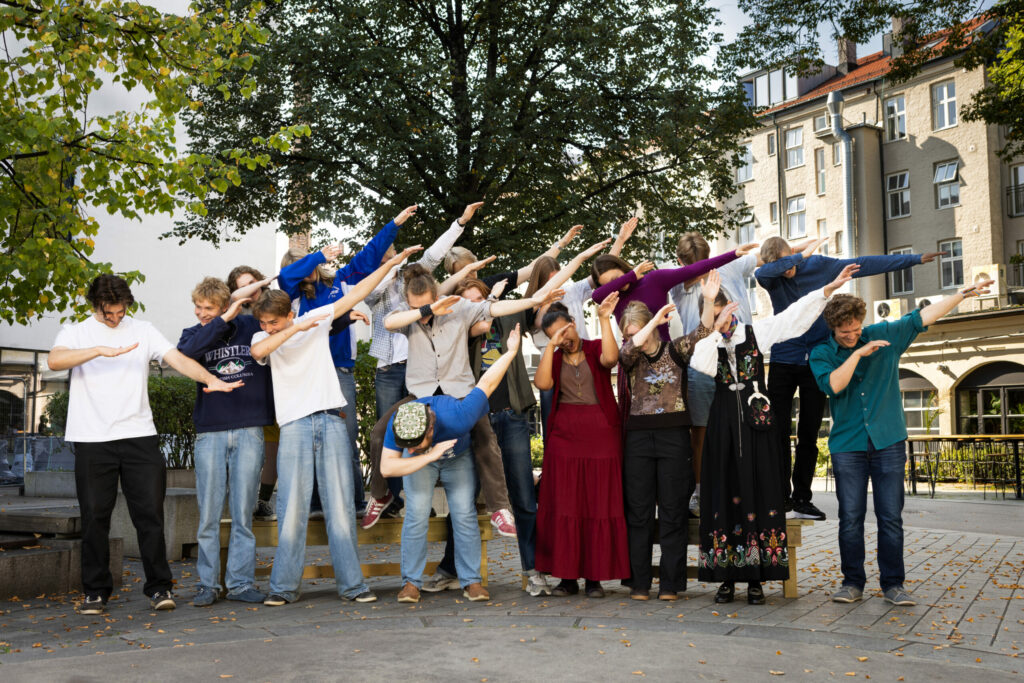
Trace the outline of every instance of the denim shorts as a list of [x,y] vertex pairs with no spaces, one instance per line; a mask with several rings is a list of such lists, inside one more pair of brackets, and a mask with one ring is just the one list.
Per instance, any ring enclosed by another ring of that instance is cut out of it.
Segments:
[[688,367],[688,407],[692,426],[703,427],[707,425],[711,406],[715,392],[715,378],[697,371],[692,367]]

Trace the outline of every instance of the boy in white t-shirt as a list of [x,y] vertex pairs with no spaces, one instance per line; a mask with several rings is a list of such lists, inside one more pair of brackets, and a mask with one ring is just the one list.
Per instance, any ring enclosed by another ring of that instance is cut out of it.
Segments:
[[83,322],[63,326],[48,356],[49,369],[56,371],[71,369],[70,392],[65,439],[74,444],[76,486],[82,525],[81,573],[85,600],[79,607],[80,614],[101,614],[113,590],[113,579],[109,569],[109,524],[117,496],[119,479],[138,538],[146,579],[143,589],[154,609],[173,609],[172,577],[166,554],[163,527],[163,504],[166,487],[166,470],[150,408],[147,390],[150,360],[165,363],[184,375],[207,386],[206,391],[231,391],[242,382],[225,383],[179,352],[152,324],[125,315],[135,299],[124,279],[106,273],[94,279],[86,296],[95,312]]
[[377,600],[364,581],[356,547],[356,531],[351,459],[358,456],[351,452],[341,409],[355,410],[355,406],[347,406],[335,373],[329,339],[332,329],[350,323],[342,317],[378,285],[390,269],[421,248],[417,246],[404,250],[350,289],[342,298],[296,318],[288,295],[280,290],[265,291],[253,306],[253,313],[263,329],[252,336],[250,351],[253,360],[271,367],[275,410],[281,433],[277,458],[278,480],[277,512],[278,539],[266,605],[278,606],[298,600],[305,557],[307,522],[314,477],[318,483],[338,593],[343,598],[365,603]]

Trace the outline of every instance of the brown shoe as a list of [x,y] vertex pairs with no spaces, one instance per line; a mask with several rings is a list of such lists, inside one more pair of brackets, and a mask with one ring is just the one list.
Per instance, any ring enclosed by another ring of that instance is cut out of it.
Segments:
[[658,599],[662,601],[678,601],[678,594],[675,592],[663,592],[658,594]]
[[481,583],[471,583],[464,589],[463,596],[470,601],[486,601],[490,600],[490,596],[487,590],[483,587]]
[[406,583],[398,594],[397,599],[398,603],[418,603],[420,600],[420,591],[413,583]]

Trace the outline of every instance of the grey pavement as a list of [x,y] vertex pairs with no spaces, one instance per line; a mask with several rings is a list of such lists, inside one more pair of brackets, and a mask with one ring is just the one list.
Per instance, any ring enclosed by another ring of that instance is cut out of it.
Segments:
[[[915,607],[894,608],[881,600],[873,559],[875,526],[867,525],[869,588],[864,601],[849,606],[829,602],[828,595],[840,582],[833,495],[821,490],[814,498],[831,519],[805,528],[800,556],[800,598],[784,599],[778,583],[766,584],[767,606],[747,606],[740,585],[735,603],[718,607],[712,600],[716,586],[691,581],[685,597],[674,603],[630,601],[626,589],[606,581],[607,599],[531,597],[519,590],[518,555],[514,540],[503,539],[490,543],[491,602],[469,604],[457,591],[426,595],[418,605],[397,604],[398,577],[369,580],[381,599],[377,604],[357,605],[338,600],[332,580],[306,581],[300,602],[277,608],[220,601],[209,608],[188,605],[195,581],[193,560],[173,563],[180,607],[172,612],[153,613],[141,591],[141,564],[126,562],[125,586],[103,617],[76,616],[73,603],[80,595],[27,596],[0,604],[0,680],[356,680],[618,680],[644,678],[664,680],[751,680],[848,678],[884,680],[1022,680],[1024,631],[1024,505],[1021,501],[907,498],[906,537],[907,587],[921,603]],[[365,560],[396,559],[396,547],[361,547]],[[327,548],[311,548],[308,560],[329,563]],[[269,562],[271,554],[260,551],[260,564]]]

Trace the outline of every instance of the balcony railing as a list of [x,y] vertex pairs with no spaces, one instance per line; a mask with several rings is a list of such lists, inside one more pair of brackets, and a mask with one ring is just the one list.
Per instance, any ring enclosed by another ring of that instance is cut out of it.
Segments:
[[1005,498],[1009,494],[1018,499],[1024,498],[1024,489],[1022,485],[1022,459],[1024,455],[1024,435],[985,435],[911,436],[907,442],[908,467],[907,478],[908,489],[916,495],[918,482],[927,484],[929,494],[934,498],[936,483],[956,483],[969,485],[975,489],[980,487],[986,496],[989,489]]

